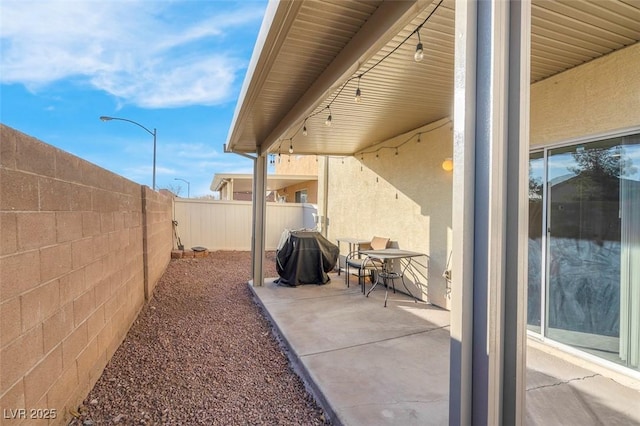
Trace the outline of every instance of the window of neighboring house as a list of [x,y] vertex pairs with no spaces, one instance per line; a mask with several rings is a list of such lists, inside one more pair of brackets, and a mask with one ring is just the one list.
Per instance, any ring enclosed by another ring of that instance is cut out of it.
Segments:
[[298,203],[306,203],[307,201],[307,191],[305,188],[304,190],[296,191],[295,194],[295,202]]

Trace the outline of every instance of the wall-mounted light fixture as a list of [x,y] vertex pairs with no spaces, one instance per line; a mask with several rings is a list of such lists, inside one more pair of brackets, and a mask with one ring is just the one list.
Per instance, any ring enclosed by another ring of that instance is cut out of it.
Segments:
[[446,158],[442,163],[442,167],[445,171],[449,172],[453,170],[453,162],[452,158]]

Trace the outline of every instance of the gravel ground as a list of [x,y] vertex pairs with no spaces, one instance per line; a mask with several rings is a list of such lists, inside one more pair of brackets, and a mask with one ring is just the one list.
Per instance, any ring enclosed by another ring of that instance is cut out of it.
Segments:
[[[306,391],[303,383],[291,368],[285,353],[273,334],[270,325],[252,298],[247,282],[250,277],[250,252],[212,252],[205,258],[172,260],[155,290],[153,299],[146,305],[93,389],[78,410],[79,416],[71,421],[70,425],[94,425],[111,424],[134,425],[152,424],[193,425],[325,425],[323,413]],[[269,253],[266,268],[267,276],[276,276],[274,254]]]

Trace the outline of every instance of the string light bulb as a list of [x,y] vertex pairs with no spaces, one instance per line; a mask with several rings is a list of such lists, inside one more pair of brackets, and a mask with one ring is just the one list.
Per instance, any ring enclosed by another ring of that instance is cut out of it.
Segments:
[[423,45],[421,41],[420,34],[420,28],[422,27],[418,27],[416,31],[418,38],[418,42],[414,56],[414,61],[418,62],[422,61],[424,57]]
[[329,127],[332,125],[332,118],[331,111],[329,106],[327,106],[327,111],[328,109],[329,114],[326,120],[325,119],[325,124],[328,128]]
[[361,76],[358,76],[358,85],[356,90],[355,99],[354,99],[356,103],[360,103],[361,101],[361,90],[359,86],[360,82]]
[[293,149],[292,141],[290,141],[289,151],[288,149],[289,154],[293,154],[294,150]]
[[303,136],[307,136],[308,134],[307,128],[306,125],[306,118],[303,124],[303,127],[302,132]]

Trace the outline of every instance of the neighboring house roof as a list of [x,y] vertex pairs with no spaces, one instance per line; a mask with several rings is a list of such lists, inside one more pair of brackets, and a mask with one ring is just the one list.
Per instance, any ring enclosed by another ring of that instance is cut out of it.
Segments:
[[[242,90],[227,141],[227,150],[245,153],[287,152],[291,141],[296,154],[353,155],[375,144],[453,115],[455,0],[445,0],[419,31],[424,48],[424,61],[416,63],[413,58],[417,42],[416,28],[432,13],[439,1],[344,1],[340,2],[294,1],[270,2]],[[531,62],[531,82],[536,82],[638,42],[640,33],[640,3],[627,1],[532,0]],[[361,104],[353,102],[358,80],[362,95]],[[330,104],[333,126],[324,126]],[[370,68],[397,47],[395,52],[373,69]],[[301,130],[305,124],[308,130],[306,137]]]
[[[253,174],[215,174],[210,187],[211,191],[220,191],[223,186],[229,181],[233,181],[234,192],[252,192],[252,188]],[[267,191],[276,191],[286,187],[300,183],[311,181],[317,181],[317,175],[269,175],[267,178]]]

